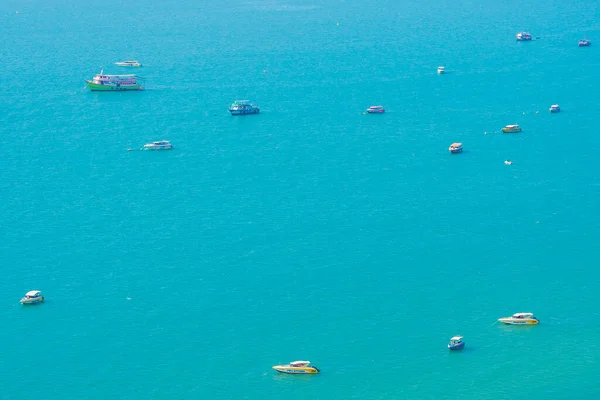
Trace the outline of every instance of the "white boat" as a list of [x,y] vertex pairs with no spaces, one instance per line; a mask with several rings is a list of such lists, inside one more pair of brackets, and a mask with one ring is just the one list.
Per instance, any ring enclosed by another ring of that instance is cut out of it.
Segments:
[[365,111],[368,113],[373,114],[380,113],[384,113],[385,111],[384,107],[380,105],[378,106],[371,106]]
[[320,372],[318,368],[314,366],[309,365],[311,361],[294,361],[284,365],[278,365],[271,367],[279,372],[283,373],[292,374],[316,374]]
[[123,67],[139,67],[143,66],[136,60],[128,60],[126,61],[116,62],[115,65]]
[[556,113],[560,112],[560,106],[557,104],[553,104],[552,106],[551,104],[549,111],[552,113]]
[[512,165],[513,162],[509,160],[505,160],[504,163],[506,165]]
[[258,114],[260,111],[258,106],[251,104],[249,100],[236,100],[229,108],[231,115],[239,115]]
[[445,68],[444,66],[439,66],[437,70],[437,73],[440,74],[444,74],[446,73]]
[[39,290],[34,290],[27,292],[23,298],[20,301],[21,304],[35,304],[40,303],[44,301],[44,298]]
[[531,313],[524,312],[520,313],[516,313],[509,317],[499,318],[498,321],[505,324],[516,325],[537,325],[540,321]]
[[457,154],[457,153],[461,153],[463,150],[463,148],[462,143],[452,143],[449,148],[450,153]]
[[532,40],[532,36],[530,33],[526,32],[520,32],[516,34],[516,40],[519,41],[530,41]]
[[170,141],[164,140],[160,140],[162,141],[157,141],[150,143],[144,145],[143,149],[146,150],[168,150],[173,148],[172,143],[171,145]]

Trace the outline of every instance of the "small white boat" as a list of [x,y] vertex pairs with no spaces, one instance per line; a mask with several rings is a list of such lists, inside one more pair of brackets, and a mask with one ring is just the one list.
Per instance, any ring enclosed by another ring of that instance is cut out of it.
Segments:
[[509,160],[505,160],[504,163],[506,165],[512,165],[513,162]]
[[517,133],[522,131],[519,125],[518,124],[514,124],[512,125],[508,125],[501,129],[503,133]]
[[437,69],[437,73],[440,74],[444,74],[446,73],[445,68],[444,66],[439,66]]
[[292,374],[316,374],[320,372],[319,369],[314,366],[310,366],[310,361],[295,361],[288,364],[282,365],[278,365],[271,367],[279,372],[283,373]]
[[531,313],[526,312],[522,313],[516,313],[509,317],[499,318],[498,321],[505,324],[516,325],[537,325],[540,321]]
[[516,34],[516,40],[519,41],[530,41],[532,40],[532,36],[530,33],[526,32],[520,32]]
[[460,153],[464,150],[463,149],[462,143],[452,143],[449,148],[450,153],[455,154]]
[[139,67],[143,66],[136,60],[128,60],[126,61],[116,62],[115,65],[123,67]]
[[40,303],[44,301],[44,298],[39,290],[34,290],[27,292],[23,298],[20,301],[21,304],[35,304]]
[[560,106],[558,104],[554,104],[550,106],[549,111],[552,113],[556,113],[560,112]]
[[145,144],[143,149],[146,150],[169,150],[173,148],[172,143],[171,145],[170,141],[164,140],[160,140],[162,141],[156,141],[151,143]]
[[384,107],[380,105],[378,106],[370,106],[366,111],[366,112],[371,114],[384,113],[385,111]]

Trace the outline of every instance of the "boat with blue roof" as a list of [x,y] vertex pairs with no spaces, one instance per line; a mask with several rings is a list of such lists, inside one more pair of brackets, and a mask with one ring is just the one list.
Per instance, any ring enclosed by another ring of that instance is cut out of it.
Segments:
[[229,108],[231,115],[239,115],[258,114],[260,111],[258,106],[251,104],[249,100],[236,100]]

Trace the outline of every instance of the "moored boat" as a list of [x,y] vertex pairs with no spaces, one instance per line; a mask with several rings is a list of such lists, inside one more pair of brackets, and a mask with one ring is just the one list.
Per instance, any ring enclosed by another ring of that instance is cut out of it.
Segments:
[[578,44],[579,47],[587,47],[591,46],[592,42],[590,40],[586,39],[583,39],[579,41]]
[[447,347],[451,350],[459,350],[465,347],[465,342],[461,340],[464,337],[460,336],[455,336],[451,338],[449,343]]
[[449,148],[450,153],[455,154],[460,153],[464,150],[463,149],[462,143],[452,143]]
[[366,111],[366,112],[371,114],[378,113],[384,113],[385,111],[384,107],[380,105],[378,106],[370,106]]
[[437,69],[437,73],[440,74],[444,74],[446,73],[445,68],[444,66],[439,66]]
[[517,124],[513,124],[515,125],[507,125],[506,127],[502,128],[502,132],[507,133],[514,133],[521,132],[521,129],[519,125]]
[[532,40],[532,36],[530,33],[526,32],[519,32],[516,36],[516,40],[519,41],[530,41]]
[[250,103],[249,100],[236,100],[229,108],[231,115],[238,115],[257,114],[260,112],[259,108],[255,105]]
[[139,67],[143,66],[136,60],[126,60],[128,61],[124,61],[116,62],[115,65],[123,67]]
[[531,313],[526,312],[524,313],[514,313],[511,317],[507,317],[499,318],[498,321],[505,324],[516,325],[537,325],[540,321]]
[[139,90],[143,90],[143,88],[139,82],[139,77],[133,74],[121,75],[104,75],[103,70],[91,80],[86,80],[86,82],[91,91],[120,91]]
[[144,145],[143,149],[146,150],[168,150],[173,148],[172,143],[171,145],[170,141],[164,140],[160,140],[162,141],[157,141],[150,143]]
[[279,372],[283,373],[292,374],[316,374],[320,372],[318,368],[314,366],[310,366],[310,361],[295,361],[288,364],[282,365],[278,365],[271,367]]
[[34,290],[27,292],[23,298],[20,301],[21,304],[35,304],[40,303],[44,301],[44,298],[39,290]]
[[549,111],[552,113],[557,113],[561,111],[560,106],[557,104],[555,104],[550,106]]

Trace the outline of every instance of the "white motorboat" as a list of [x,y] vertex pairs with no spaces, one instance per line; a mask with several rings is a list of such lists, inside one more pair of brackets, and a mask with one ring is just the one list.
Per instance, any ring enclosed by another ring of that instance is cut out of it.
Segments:
[[136,60],[126,60],[128,61],[124,61],[116,62],[115,65],[123,67],[139,67],[143,66]]
[[509,317],[499,318],[498,321],[505,324],[516,325],[536,325],[540,322],[532,313],[524,312],[522,313],[516,313]]
[[34,290],[27,292],[23,298],[20,301],[21,304],[35,304],[40,303],[44,301],[44,297],[42,295],[41,291],[37,290]]
[[164,140],[160,140],[162,141],[156,141],[151,143],[145,144],[143,149],[146,150],[168,150],[173,148],[172,143],[171,145],[170,141]]

